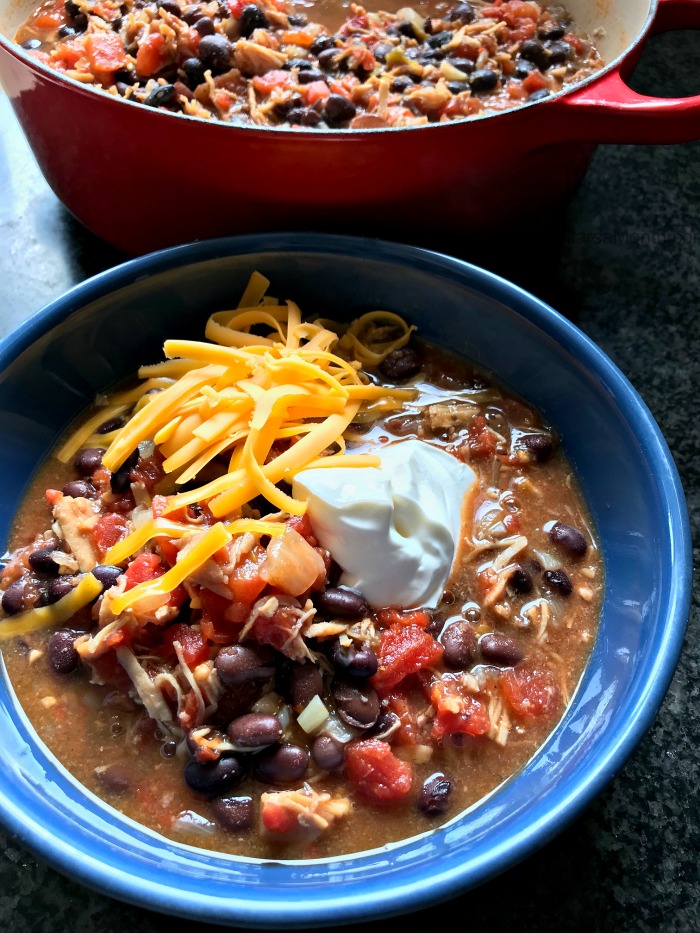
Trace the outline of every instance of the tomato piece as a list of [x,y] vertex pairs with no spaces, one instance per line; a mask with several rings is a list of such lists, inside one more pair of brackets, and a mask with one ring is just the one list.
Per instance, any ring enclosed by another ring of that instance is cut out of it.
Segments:
[[200,622],[202,633],[207,640],[215,644],[230,644],[235,641],[240,630],[240,625],[228,619],[226,614],[234,606],[231,601],[203,587],[198,591],[198,596],[202,610],[202,616]]
[[348,776],[357,793],[372,803],[379,805],[390,805],[404,799],[411,789],[413,782],[413,771],[410,763],[401,760],[394,753],[389,743],[376,739],[369,739],[351,742],[346,749],[346,764]]
[[444,677],[434,683],[430,689],[431,700],[437,711],[432,730],[432,737],[438,739],[446,735],[461,734],[476,736],[489,734],[491,724],[486,705],[483,700],[467,692],[462,686],[460,680],[448,677]]
[[285,834],[297,829],[299,825],[297,815],[288,809],[273,801],[266,801],[263,805],[261,812],[261,818],[265,829],[272,833]]
[[378,658],[379,664],[378,671],[371,679],[376,690],[382,695],[386,695],[406,677],[437,661],[443,653],[443,647],[420,627],[414,624],[404,625],[393,625],[381,634]]
[[549,716],[556,712],[561,706],[560,690],[551,671],[518,665],[516,668],[503,671],[501,678],[501,687],[504,698],[514,712],[527,720],[535,720],[544,716]]
[[144,553],[137,556],[130,564],[125,572],[126,582],[125,590],[129,590],[141,583],[155,579],[164,574],[165,570],[160,559],[157,555],[150,553]]
[[313,105],[316,101],[325,99],[330,96],[330,90],[325,81],[314,81],[305,86],[305,91],[304,96],[308,105]]
[[228,0],[228,6],[231,13],[235,18],[240,18],[243,10],[252,0]]
[[265,95],[269,95],[274,88],[284,86],[292,82],[292,76],[290,71],[272,70],[261,76],[255,76],[252,80],[253,87],[258,92]]
[[115,512],[112,512],[101,515],[92,533],[93,542],[98,552],[102,557],[117,543],[122,540],[128,535],[129,527],[128,521],[125,516],[120,513]]
[[209,659],[210,649],[201,631],[184,623],[175,623],[167,628],[163,633],[162,645],[166,652],[175,654],[173,645],[176,640],[180,645],[185,661],[190,668],[194,668]]
[[162,54],[162,50],[165,43],[165,39],[163,35],[158,32],[149,33],[139,46],[136,58],[136,71],[139,77],[149,77],[153,75],[162,68],[164,61]]
[[112,31],[102,33],[88,33],[85,42],[85,50],[93,71],[101,73],[111,73],[117,71],[124,66],[126,59],[126,53],[120,36]]
[[470,421],[468,428],[468,432],[467,444],[470,457],[481,459],[494,456],[497,446],[498,440],[497,436],[490,428],[485,418],[480,415],[476,415]]
[[380,625],[384,626],[395,625],[399,625],[403,626],[413,624],[425,629],[430,624],[431,618],[429,611],[424,609],[406,610],[401,610],[393,608],[385,608],[377,611],[376,616]]
[[[229,575],[228,584],[232,592],[233,601],[241,606],[241,611],[245,611],[246,617],[253,604],[267,584],[266,580],[262,577],[260,571],[264,556],[264,550],[258,547],[253,550],[242,563],[238,565]],[[227,617],[231,618],[230,611]]]
[[388,709],[397,716],[401,724],[392,736],[392,740],[398,745],[415,745],[420,741],[421,731],[418,721],[416,711],[413,705],[405,694],[401,692],[396,692],[389,695],[386,699]]
[[527,75],[527,76],[522,83],[523,88],[530,94],[538,90],[549,87],[546,77],[545,79],[541,72],[536,70]]
[[162,467],[163,459],[162,455],[158,452],[149,458],[139,459],[138,463],[130,470],[130,480],[135,483],[141,482],[145,486],[149,493],[152,493],[157,484],[163,479],[165,474]]
[[313,547],[317,546],[318,542],[314,534],[311,521],[307,513],[301,516],[293,516],[285,523],[287,527],[291,528],[299,534]]

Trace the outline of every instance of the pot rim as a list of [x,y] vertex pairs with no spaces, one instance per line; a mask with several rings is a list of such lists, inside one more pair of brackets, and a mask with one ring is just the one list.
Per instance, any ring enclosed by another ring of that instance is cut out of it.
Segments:
[[[617,70],[639,46],[647,36],[656,17],[661,0],[650,0],[648,12],[642,27],[634,38],[618,56],[595,73],[544,99],[524,102],[506,110],[486,112],[479,115],[443,122],[394,127],[338,128],[314,128],[311,132],[314,138],[341,139],[381,134],[395,134],[402,131],[423,131],[479,123],[499,117],[511,116],[539,105],[549,105],[573,94]],[[16,43],[0,32],[0,47],[32,69],[37,69],[53,82],[66,85],[83,94],[99,94],[108,101],[144,110],[145,105],[114,95],[109,94],[67,76],[32,57]],[[273,134],[294,138],[300,135],[309,136],[308,128],[293,129],[287,126],[257,126],[229,123],[219,120],[211,120],[192,115],[172,112],[159,108],[147,108],[158,118],[175,118],[204,125],[254,133]]]

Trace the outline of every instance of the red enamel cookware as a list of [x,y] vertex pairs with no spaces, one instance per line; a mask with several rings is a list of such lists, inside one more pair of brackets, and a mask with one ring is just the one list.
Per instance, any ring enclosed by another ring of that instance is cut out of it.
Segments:
[[306,228],[370,234],[408,241],[472,228],[497,227],[529,202],[535,189],[542,210],[568,200],[581,180],[597,143],[681,143],[700,138],[700,95],[681,99],[657,99],[636,94],[626,84],[647,36],[655,32],[700,27],[700,0],[572,0],[565,6],[582,29],[600,36],[597,43],[607,65],[597,76],[555,96],[507,111],[451,123],[388,129],[327,130],[239,127],[149,108],[90,89],[41,65],[10,40],[35,5],[35,0],[0,0],[0,79],[46,179],[65,206],[95,234],[127,253],[138,254],[182,242],[228,234]]

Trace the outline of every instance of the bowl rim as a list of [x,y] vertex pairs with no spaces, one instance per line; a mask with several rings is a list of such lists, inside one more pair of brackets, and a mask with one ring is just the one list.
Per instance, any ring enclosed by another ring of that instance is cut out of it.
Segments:
[[[636,436],[644,438],[644,454],[652,467],[668,522],[669,544],[674,556],[668,572],[673,585],[658,652],[649,663],[649,675],[634,696],[633,714],[608,734],[603,748],[592,764],[554,792],[551,808],[533,823],[525,824],[506,847],[490,848],[475,866],[457,867],[417,878],[408,871],[406,884],[396,883],[388,890],[372,889],[349,900],[339,889],[310,903],[288,897],[271,903],[232,896],[229,903],[179,890],[101,862],[99,857],[84,856],[77,862],[71,844],[48,830],[34,815],[22,812],[0,785],[0,818],[8,830],[53,867],[104,894],[148,909],[234,926],[293,928],[349,923],[401,914],[443,901],[506,870],[546,842],[573,820],[615,775],[648,730],[666,694],[681,652],[688,620],[691,596],[692,556],[689,517],[680,478],[665,439],[644,401],[621,371],[589,337],[556,310],[520,286],[464,260],[421,248],[377,239],[313,233],[282,233],[220,238],[173,247],[127,261],[90,278],[61,295],[0,340],[0,373],[43,335],[90,303],[148,277],[198,263],[248,254],[283,253],[376,260],[412,268],[470,288],[501,303],[573,353],[610,388]],[[294,863],[298,868],[319,862]]]

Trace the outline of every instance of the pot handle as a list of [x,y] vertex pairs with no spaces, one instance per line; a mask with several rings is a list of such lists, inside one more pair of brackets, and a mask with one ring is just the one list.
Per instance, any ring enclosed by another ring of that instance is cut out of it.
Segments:
[[[599,143],[657,143],[678,144],[700,139],[700,94],[684,98],[661,98],[645,96],[632,90],[626,82],[637,61],[638,54],[626,58],[619,68],[563,98],[561,102],[560,116],[574,117],[563,134],[572,141],[593,141]],[[700,0],[659,0],[657,14],[650,28],[650,35],[681,29],[700,28]]]

